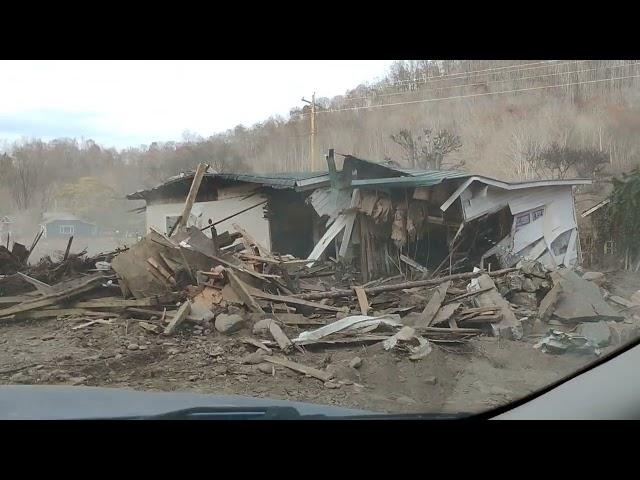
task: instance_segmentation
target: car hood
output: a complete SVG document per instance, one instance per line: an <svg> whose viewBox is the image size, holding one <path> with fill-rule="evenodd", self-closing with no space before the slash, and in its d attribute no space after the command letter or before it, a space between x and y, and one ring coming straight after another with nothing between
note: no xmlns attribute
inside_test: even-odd
<svg viewBox="0 0 640 480"><path fill-rule="evenodd" d="M231 395L217 395L182 392L161 392L139 391L127 389L77 386L4 385L0 387L0 420L33 420L98 419L158 415L177 410L208 407L293 407L302 415L323 415L334 418L342 418L357 415L370 415L380 413L375 412L302 402Z"/></svg>

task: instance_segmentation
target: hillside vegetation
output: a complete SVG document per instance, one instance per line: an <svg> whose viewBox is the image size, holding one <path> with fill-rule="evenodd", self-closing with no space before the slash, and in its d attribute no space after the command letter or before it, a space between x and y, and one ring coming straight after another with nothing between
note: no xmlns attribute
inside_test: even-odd
<svg viewBox="0 0 640 480"><path fill-rule="evenodd" d="M318 159L329 149L374 160L392 159L407 166L457 168L505 179L523 179L614 174L632 169L640 158L640 61L451 61L396 61L382 80L354 87L342 96L318 99L316 153ZM289 118L273 117L253 126L239 126L207 138L186 134L181 142L160 142L119 151L101 146L90 140L59 139L48 142L31 138L12 144L0 158L0 213L33 214L49 209L69 209L117 227L123 224L133 203L122 200L126 193L155 184L204 160L219 170L265 172L310 169L310 107L292 108ZM94 191L99 193L99 201L91 200Z"/></svg>

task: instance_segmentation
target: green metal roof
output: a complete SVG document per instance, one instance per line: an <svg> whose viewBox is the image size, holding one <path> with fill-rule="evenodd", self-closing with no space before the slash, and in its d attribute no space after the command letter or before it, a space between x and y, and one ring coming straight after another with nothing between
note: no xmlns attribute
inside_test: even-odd
<svg viewBox="0 0 640 480"><path fill-rule="evenodd" d="M222 179L255 183L274 187L289 188L295 188L302 182L312 180L318 180L318 182L328 181L328 172L276 172L278 173L260 174L226 173L221 173L216 176Z"/></svg>
<svg viewBox="0 0 640 480"><path fill-rule="evenodd" d="M400 171L409 176L371 179L366 179L354 180L350 183L353 187L364 188L408 188L437 185L445 180L460 178L467 178L471 176L469 173L455 170L413 170L404 169Z"/></svg>

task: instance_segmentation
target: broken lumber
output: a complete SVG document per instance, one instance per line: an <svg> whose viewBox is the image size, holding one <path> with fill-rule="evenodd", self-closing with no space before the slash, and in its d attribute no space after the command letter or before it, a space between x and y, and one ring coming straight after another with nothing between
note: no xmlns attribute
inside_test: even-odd
<svg viewBox="0 0 640 480"><path fill-rule="evenodd" d="M69 238L65 252L63 258L63 262L67 260L74 237L72 234Z"/></svg>
<svg viewBox="0 0 640 480"><path fill-rule="evenodd" d="M29 319L36 320L34 319L56 318L64 316L83 316L87 317L91 316L110 317L115 317L119 316L119 313L112 312L90 311L79 308L59 308L61 309L51 308L53 309L32 310L15 315L19 320Z"/></svg>
<svg viewBox="0 0 640 480"><path fill-rule="evenodd" d="M447 280L452 280L469 279L477 277L485 273L481 271L479 272L471 272L455 274L437 278L400 283L389 285L381 285L376 287L364 288L365 294L370 295L390 291L400 290L418 287L437 285ZM337 289L332 291L322 292L315 292L304 294L298 294L294 296L299 299L310 300L316 300L328 298L332 298L349 297L354 295L353 289ZM513 271L517 271L517 268L513 267L487 273L491 277L500 276Z"/></svg>
<svg viewBox="0 0 640 480"><path fill-rule="evenodd" d="M450 303L441 307L433 319L432 322L433 325L444 322L450 319L454 313L459 307L461 305L460 302L453 302L455 303Z"/></svg>
<svg viewBox="0 0 640 480"><path fill-rule="evenodd" d="M113 320L95 319L97 320L92 320L77 326L71 328L71 330L77 330L82 329L95 324L104 324L109 325L113 324Z"/></svg>
<svg viewBox="0 0 640 480"><path fill-rule="evenodd" d="M161 317L160 321L162 321L167 312L166 313L166 308L164 312L134 307L127 307L126 310L128 312L136 313L144 315L151 317L152 316L159 316ZM192 315L187 315L184 320L196 323L201 323L203 319L199 317Z"/></svg>
<svg viewBox="0 0 640 480"><path fill-rule="evenodd" d="M252 291L253 296L264 299L289 304L305 306L334 312L344 312L344 308L340 308L320 303L312 302L299 297L278 295L269 294L261 291ZM352 289L349 294L353 294Z"/></svg>
<svg viewBox="0 0 640 480"><path fill-rule="evenodd" d="M266 353L271 354L272 350L264 344L261 342L257 340L250 338L246 337L240 340L243 342L252 345L256 347L265 351Z"/></svg>
<svg viewBox="0 0 640 480"><path fill-rule="evenodd" d="M504 336L510 339L516 339L520 336L521 332L515 331L521 326L520 322L516 317L509 304L499 293L496 288L494 283L485 272L478 279L478 285L480 289L488 289L487 291L480 294L476 297L476 301L479 307L494 306L498 307L502 315L501 319L498 323L494 324L494 332L496 336Z"/></svg>
<svg viewBox="0 0 640 480"><path fill-rule="evenodd" d="M167 294L138 299L123 299L116 297L107 297L84 301L75 302L72 306L75 308L117 308L140 307L168 304L176 301L179 295L175 294Z"/></svg>
<svg viewBox="0 0 640 480"><path fill-rule="evenodd" d="M209 166L201 162L197 168L188 194L185 203L184 207L174 230L186 227L193 205L194 204L203 178Z"/></svg>
<svg viewBox="0 0 640 480"><path fill-rule="evenodd" d="M21 278L35 287L37 291L43 294L50 294L54 292L54 289L49 285L25 274L17 271L17 275Z"/></svg>
<svg viewBox="0 0 640 480"><path fill-rule="evenodd" d="M162 265L158 262L152 257L148 257L147 261L154 269L158 271L163 278L168 281L171 286L176 286L176 281L172 274Z"/></svg>
<svg viewBox="0 0 640 480"><path fill-rule="evenodd" d="M464 319L460 319L459 321L464 323L465 325L469 324L478 323L494 323L499 322L502 318L502 314L497 314L495 315L481 315L473 317L468 317Z"/></svg>
<svg viewBox="0 0 640 480"><path fill-rule="evenodd" d="M402 261L412 268L420 272L425 275L429 274L429 272L427 268L419 264L419 263L408 257L403 254L400 255L400 260Z"/></svg>
<svg viewBox="0 0 640 480"><path fill-rule="evenodd" d="M291 341L277 324L275 321L271 321L269 325L269 330L272 336L277 343L281 350L286 353L290 351L293 347L293 343Z"/></svg>
<svg viewBox="0 0 640 480"><path fill-rule="evenodd" d="M477 290L470 292L468 292L452 298L451 299L444 302L445 303L457 302L458 301L486 292L492 289L494 287L488 287L486 288Z"/></svg>
<svg viewBox="0 0 640 480"><path fill-rule="evenodd" d="M359 286L353 287L356 294L362 315L367 315L370 309L369 303L365 292L363 288Z"/></svg>
<svg viewBox="0 0 640 480"><path fill-rule="evenodd" d="M274 364L278 365L283 366L290 369L313 377L325 382L329 381L333 376L332 374L325 372L315 368L306 366L283 358L275 357L271 357L265 356L264 361Z"/></svg>
<svg viewBox="0 0 640 480"><path fill-rule="evenodd" d="M435 291L421 314L419 325L426 326L430 326L433 322L436 315L441 305L445 298L447 290L451 283L450 279L448 281L441 283Z"/></svg>
<svg viewBox="0 0 640 480"><path fill-rule="evenodd" d="M189 300L186 300L180 307L165 329L164 332L165 335L172 335L176 328L185 320L186 316L190 313L191 307Z"/></svg>
<svg viewBox="0 0 640 480"><path fill-rule="evenodd" d="M260 306L254 299L249 292L247 286L237 277L233 271L226 269L225 272L226 274L232 289L247 307L253 312L264 313L264 310Z"/></svg>
<svg viewBox="0 0 640 480"><path fill-rule="evenodd" d="M106 278L102 275L90 276L84 278L77 282L73 282L73 286L58 292L47 295L0 310L0 317L7 316L41 308L66 301L99 287Z"/></svg>

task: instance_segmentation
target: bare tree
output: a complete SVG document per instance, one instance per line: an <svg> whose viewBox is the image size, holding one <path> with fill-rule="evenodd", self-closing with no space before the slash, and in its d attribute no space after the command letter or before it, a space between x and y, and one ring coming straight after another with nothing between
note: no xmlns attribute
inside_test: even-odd
<svg viewBox="0 0 640 480"><path fill-rule="evenodd" d="M440 130L434 134L432 130L424 128L422 135L414 137L412 133L406 129L402 129L396 134L390 136L391 140L400 146L404 151L406 161L414 168L426 168L440 170L445 164L445 157L449 154L458 150L463 146L459 136L445 129ZM464 166L464 161L459 161L454 164L449 164L447 168L459 168Z"/></svg>

